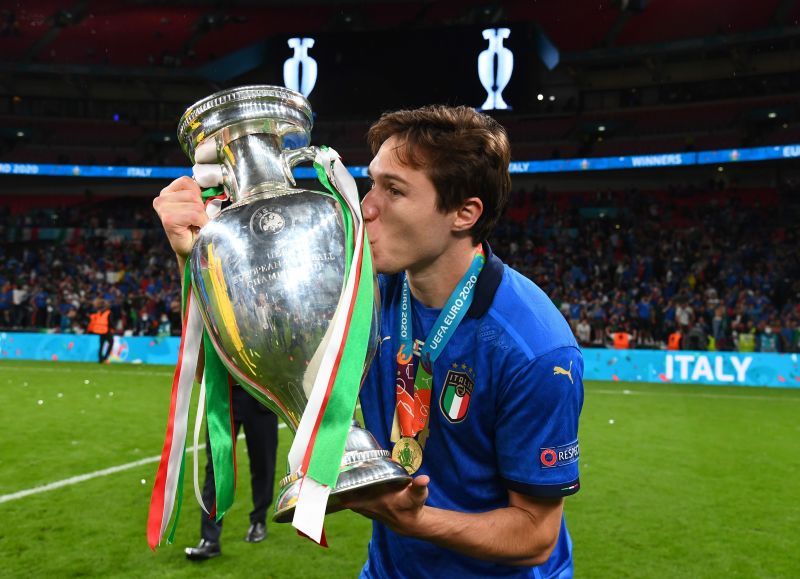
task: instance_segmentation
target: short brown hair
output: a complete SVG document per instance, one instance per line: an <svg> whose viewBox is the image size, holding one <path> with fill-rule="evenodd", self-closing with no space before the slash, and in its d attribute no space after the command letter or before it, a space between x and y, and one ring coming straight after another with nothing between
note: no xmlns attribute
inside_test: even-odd
<svg viewBox="0 0 800 579"><path fill-rule="evenodd" d="M510 196L511 180L509 172L510 146L505 129L494 119L466 106L453 107L434 105L412 110L402 110L383 114L371 127L367 135L368 143L374 156L385 141L395 135L401 143L396 152L401 163L416 169L424 169L437 191L436 209L446 212L456 209L469 197L479 197L483 203L483 213L469 232L475 242L485 241L503 214Z"/></svg>

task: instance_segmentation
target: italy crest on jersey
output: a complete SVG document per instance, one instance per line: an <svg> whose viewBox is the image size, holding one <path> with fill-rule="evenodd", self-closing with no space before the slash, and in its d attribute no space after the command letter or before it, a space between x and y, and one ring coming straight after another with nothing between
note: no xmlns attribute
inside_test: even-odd
<svg viewBox="0 0 800 579"><path fill-rule="evenodd" d="M453 423L461 422L466 416L474 386L473 370L464 364L460 366L454 363L452 368L448 371L440 398L440 407L442 412L448 420Z"/></svg>

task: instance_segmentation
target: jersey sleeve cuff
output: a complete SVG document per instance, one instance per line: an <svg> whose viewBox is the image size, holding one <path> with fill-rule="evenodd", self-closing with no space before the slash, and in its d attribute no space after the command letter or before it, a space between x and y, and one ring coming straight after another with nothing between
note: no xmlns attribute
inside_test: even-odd
<svg viewBox="0 0 800 579"><path fill-rule="evenodd" d="M521 482L503 478L503 481L507 489L529 496L547 498L565 497L577 493L580 488L580 482L577 478L570 482L558 484L546 485L540 485Z"/></svg>

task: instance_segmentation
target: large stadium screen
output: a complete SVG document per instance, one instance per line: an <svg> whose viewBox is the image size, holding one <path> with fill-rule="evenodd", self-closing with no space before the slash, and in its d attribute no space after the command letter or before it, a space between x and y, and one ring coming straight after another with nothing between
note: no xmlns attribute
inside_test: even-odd
<svg viewBox="0 0 800 579"><path fill-rule="evenodd" d="M490 109L504 109L503 103L516 112L526 112L537 99L538 72L543 66L534 41L539 35L535 28L527 25L507 27L465 26L432 29L336 32L313 36L313 46L304 45L300 50L301 58L296 58L296 49L289 46L291 36L276 37L267 42L263 66L259 70L259 82L287 85L284 68L287 60L295 58L308 67L314 67L308 59L313 59L316 65L316 77L309 98L315 111L321 115L340 114L375 115L385 110L414 107L432 103L461 104ZM303 70L295 65L295 73L302 79Z"/></svg>

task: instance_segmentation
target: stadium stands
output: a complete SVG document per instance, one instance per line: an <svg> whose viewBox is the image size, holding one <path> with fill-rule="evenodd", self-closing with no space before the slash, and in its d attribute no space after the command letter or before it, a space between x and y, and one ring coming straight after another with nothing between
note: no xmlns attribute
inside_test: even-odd
<svg viewBox="0 0 800 579"><path fill-rule="evenodd" d="M800 308L800 259L797 254L797 207L784 202L793 193L767 188L721 189L715 184L647 191L634 190L573 192L517 191L507 215L492 241L498 255L540 285L554 300L577 333L582 320L592 328L585 345L603 346L611 333L624 329L635 335L634 347L662 348L676 328L694 336L693 349L736 349L739 333L753 333L757 340L768 328L780 336L779 351L798 351ZM45 331L82 332L91 302L98 296L111 301L117 333L154 334L160 331L179 332L179 281L170 252L147 198L85 200L73 197L30 198L4 210L1 223L3 263L0 273L0 329L39 329ZM687 323L680 324L675 312L682 308L692 311Z"/></svg>

